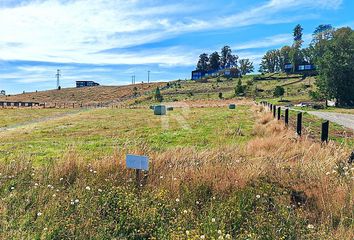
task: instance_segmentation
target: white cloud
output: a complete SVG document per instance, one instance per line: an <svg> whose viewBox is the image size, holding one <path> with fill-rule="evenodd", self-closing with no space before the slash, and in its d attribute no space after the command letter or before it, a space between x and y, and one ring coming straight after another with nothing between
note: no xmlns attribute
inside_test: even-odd
<svg viewBox="0 0 354 240"><path fill-rule="evenodd" d="M176 48L172 48L162 52L158 50L154 51L126 52L107 53L103 50L114 48L123 48L157 41L190 32L250 25L255 24L269 24L289 21L289 17L282 17L282 13L290 9L319 7L326 8L336 8L341 4L341 0L272 0L264 4L224 17L217 16L211 17L215 9L207 9L207 5L193 4L183 1L177 4L171 4L161 3L153 5L156 1L151 1L135 0L71 0L67 1L53 0L37 0L11 7L0 8L0 38L1 58L5 60L24 60L50 62L106 64L150 64L155 63L169 65L187 65L194 64L195 54ZM201 15L196 14L198 9L206 11ZM241 48L247 48L247 44L240 44ZM257 43L247 43L249 48ZM260 42L261 45L266 46L267 42Z"/></svg>

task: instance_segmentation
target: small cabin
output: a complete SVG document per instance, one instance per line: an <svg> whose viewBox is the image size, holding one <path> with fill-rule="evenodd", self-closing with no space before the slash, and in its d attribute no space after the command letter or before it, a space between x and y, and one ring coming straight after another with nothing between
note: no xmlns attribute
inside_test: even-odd
<svg viewBox="0 0 354 240"><path fill-rule="evenodd" d="M79 88L84 87L88 87L99 86L100 84L93 81L76 81L76 87Z"/></svg>

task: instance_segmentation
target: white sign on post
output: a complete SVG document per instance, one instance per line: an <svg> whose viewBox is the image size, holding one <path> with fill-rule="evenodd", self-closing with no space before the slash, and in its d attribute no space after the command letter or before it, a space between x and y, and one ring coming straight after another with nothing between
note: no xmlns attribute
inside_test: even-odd
<svg viewBox="0 0 354 240"><path fill-rule="evenodd" d="M127 154L126 157L126 167L128 168L140 170L144 170L147 171L149 166L149 160L147 156L143 156Z"/></svg>

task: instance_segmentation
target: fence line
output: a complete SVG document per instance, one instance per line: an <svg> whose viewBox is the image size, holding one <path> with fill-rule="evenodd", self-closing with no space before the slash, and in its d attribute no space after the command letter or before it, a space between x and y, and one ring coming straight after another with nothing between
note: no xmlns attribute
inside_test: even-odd
<svg viewBox="0 0 354 240"><path fill-rule="evenodd" d="M265 101L261 101L260 104L270 111L272 112L274 118L276 118L279 122L281 119L281 108L279 105L277 108L277 106ZM327 143L329 138L329 121L323 121L321 125L321 141ZM299 112L298 114L297 112L296 128L296 132L298 136L301 136L302 134L303 117L303 113ZM289 108L286 108L284 112L285 112L284 121L285 126L289 127Z"/></svg>

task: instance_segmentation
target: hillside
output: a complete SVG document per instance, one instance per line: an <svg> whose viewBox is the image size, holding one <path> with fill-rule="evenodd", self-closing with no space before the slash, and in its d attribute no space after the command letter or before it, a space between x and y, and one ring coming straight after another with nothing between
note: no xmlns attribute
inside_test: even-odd
<svg viewBox="0 0 354 240"><path fill-rule="evenodd" d="M60 90L52 90L35 92L6 96L0 96L0 101L23 101L21 102L30 101L44 103L48 106L53 106L55 103L60 104L65 104L63 103L72 104L72 103L79 104L84 103L82 104L102 103L107 104L120 102L137 96L143 95L153 90L158 86L165 85L165 83L152 83L148 84L140 84L121 86L102 86L79 88L64 88Z"/></svg>

